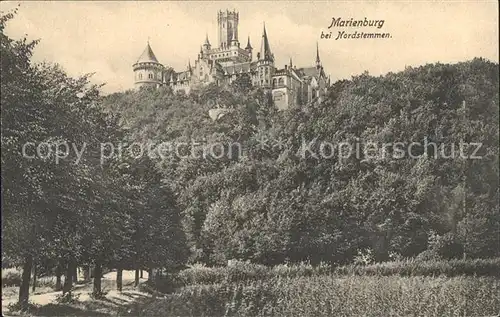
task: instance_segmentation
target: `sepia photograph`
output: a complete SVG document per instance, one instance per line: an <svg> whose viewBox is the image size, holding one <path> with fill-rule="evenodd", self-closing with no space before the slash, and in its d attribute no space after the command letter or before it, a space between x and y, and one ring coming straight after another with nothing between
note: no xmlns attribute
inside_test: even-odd
<svg viewBox="0 0 500 317"><path fill-rule="evenodd" d="M500 317L499 4L494 0L350 1L8 1L0 2L2 316L87 316L198 317L265 316L294 317Z"/></svg>

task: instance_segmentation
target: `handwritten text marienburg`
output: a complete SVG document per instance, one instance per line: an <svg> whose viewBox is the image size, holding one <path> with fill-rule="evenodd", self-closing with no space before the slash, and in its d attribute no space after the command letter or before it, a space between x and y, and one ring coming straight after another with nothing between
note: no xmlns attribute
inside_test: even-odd
<svg viewBox="0 0 500 317"><path fill-rule="evenodd" d="M392 38L391 34L386 32L369 32L361 31L347 32L343 30L339 30L335 37L333 31L322 31L320 38L323 39L333 39L337 40L348 39L383 39ZM337 18L333 17L328 29L337 28L375 28L380 29L384 26L385 20L370 20L365 17L364 19L356 19L352 18L348 19Z"/></svg>

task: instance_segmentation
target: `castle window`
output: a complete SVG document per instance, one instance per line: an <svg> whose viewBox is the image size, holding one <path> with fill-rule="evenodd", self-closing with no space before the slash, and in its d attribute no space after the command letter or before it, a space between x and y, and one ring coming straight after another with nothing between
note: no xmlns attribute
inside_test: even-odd
<svg viewBox="0 0 500 317"><path fill-rule="evenodd" d="M277 83L276 82L276 78L274 78L273 81L273 85L275 88Z"/></svg>
<svg viewBox="0 0 500 317"><path fill-rule="evenodd" d="M282 77L278 79L280 80L278 82L280 86L283 85L284 85L284 81Z"/></svg>
<svg viewBox="0 0 500 317"><path fill-rule="evenodd" d="M140 72L138 76L139 80L142 80L142 75Z"/></svg>
<svg viewBox="0 0 500 317"><path fill-rule="evenodd" d="M148 74L148 78L151 79L153 79L153 74L149 73L151 74Z"/></svg>

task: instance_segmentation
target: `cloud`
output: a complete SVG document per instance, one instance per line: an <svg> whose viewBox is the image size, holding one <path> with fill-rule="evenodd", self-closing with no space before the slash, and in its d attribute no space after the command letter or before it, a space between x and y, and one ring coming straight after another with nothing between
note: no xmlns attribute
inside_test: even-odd
<svg viewBox="0 0 500 317"><path fill-rule="evenodd" d="M288 63L290 56L298 66L312 66L314 62L316 42L319 41L321 58L327 72L335 79L349 78L366 70L375 75L401 70L408 65L419 65L431 62L454 62L467 60L476 57L484 57L494 61L498 61L498 8L496 2L355 2L351 3L319 2L185 2L76 2L22 2L17 16L7 24L6 33L13 38L19 38L27 34L29 39L42 39L33 56L36 61L58 62L73 76L95 72L93 80L97 83L105 83L104 92L112 92L132 88L133 82L132 65L143 50L148 38L157 57L162 63L179 71L185 69L189 59L193 63L205 38L205 32L209 35L212 45L216 44L216 15L218 10L235 9L240 12L240 40L244 46L249 34L255 52L259 50L264 20L278 68ZM333 17L386 20L380 32L391 32L392 39L339 40L319 40L321 32L333 31L334 38L340 29L327 29ZM1 10L5 11L18 4L14 2L1 2ZM357 30L345 28L348 33Z"/></svg>

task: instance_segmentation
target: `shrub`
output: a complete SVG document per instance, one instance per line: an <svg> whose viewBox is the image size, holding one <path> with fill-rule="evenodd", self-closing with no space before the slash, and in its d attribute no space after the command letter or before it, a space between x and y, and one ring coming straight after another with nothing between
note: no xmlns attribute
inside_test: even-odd
<svg viewBox="0 0 500 317"><path fill-rule="evenodd" d="M410 259L398 261L378 263L364 266L356 265L350 265L339 267L335 269L335 274L340 275L375 275L388 276L392 275L407 276L436 276L443 275L451 277L460 275L475 276L491 276L500 277L500 258L495 258L491 259L457 260L458 259L448 260L441 260L425 261Z"/></svg>
<svg viewBox="0 0 500 317"><path fill-rule="evenodd" d="M72 292L68 292L68 293L58 295L55 300L57 302L55 303L64 304L70 304L77 303L80 296L80 294L76 294Z"/></svg>
<svg viewBox="0 0 500 317"><path fill-rule="evenodd" d="M500 258L492 259L458 260L434 260L426 261L415 259L410 259L364 265L353 264L344 266L336 267L324 263L316 266L306 263L290 264L282 264L271 267L245 262L234 262L228 267L208 267L198 264L169 277L164 283L168 284L169 292L175 287L202 284L233 283L247 281L255 281L274 278L288 278L318 276L333 274L338 276L349 275L373 275L388 276L392 275L407 276L436 276L443 275L451 277L460 275L477 276L500 276Z"/></svg>
<svg viewBox="0 0 500 317"><path fill-rule="evenodd" d="M21 283L21 273L18 269L14 268L8 268L6 269L2 269L2 287L13 286L19 286Z"/></svg>
<svg viewBox="0 0 500 317"><path fill-rule="evenodd" d="M2 269L2 287L15 286L20 286L22 279L22 273L19 269L15 268L8 268L6 269ZM47 287L54 288L56 283L56 278L53 276L45 276L41 277L37 277L37 287ZM33 283L33 279L31 277L30 281L30 285L34 284ZM64 277L62 277L62 281L64 281Z"/></svg>

